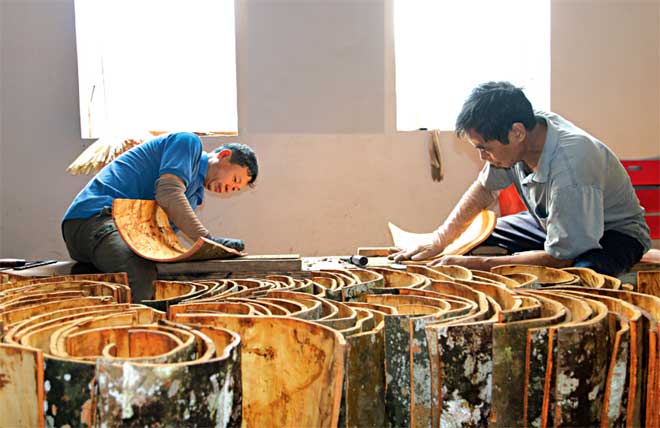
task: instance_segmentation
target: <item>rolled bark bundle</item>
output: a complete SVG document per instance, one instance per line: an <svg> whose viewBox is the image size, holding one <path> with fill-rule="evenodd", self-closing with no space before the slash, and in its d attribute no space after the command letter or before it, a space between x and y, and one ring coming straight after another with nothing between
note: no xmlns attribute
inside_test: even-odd
<svg viewBox="0 0 660 428"><path fill-rule="evenodd" d="M103 357L96 360L96 374L98 387L97 410L101 421L110 426L127 426L140 427L157 425L203 427L211 426L226 427L240 427L242 422L242 391L240 353L240 337L235 333L224 329L200 326L196 329L185 330L174 326L156 326L146 329L142 327L134 330L134 342L144 341L152 351L148 356L138 355L133 357L130 352L117 355L112 354L119 351L116 347L103 349ZM180 344L172 339L192 337L193 339ZM137 344L137 349L145 349Z"/></svg>
<svg viewBox="0 0 660 428"><path fill-rule="evenodd" d="M102 415L102 421L111 425L134 426L150 425L153 420L175 425L202 426L239 426L241 422L240 371L239 339L234 333L223 332L204 333L184 327L160 326L156 323L166 315L146 306L115 302L130 296L125 285L72 279L58 282L27 281L4 288L0 314L3 320L4 344L0 346L0 366L8 365L3 381L17 387L0 389L3 416L10 415L3 423L31 426L101 426L101 421L95 419L96 414ZM134 382L143 383L158 375L164 389L141 389L134 383L127 388L121 381L104 385L117 387L107 395L95 393L96 380L111 379L117 367L132 370ZM23 406L10 411L12 399L4 394L11 392L24 396ZM190 393L200 398L198 407L190 405ZM117 396L121 402L121 412L106 413L115 409ZM149 411L167 404L168 412ZM172 386L176 381L179 394L175 394ZM107 377L98 376L102 367ZM185 391L187 404L180 398ZM132 397L134 403L120 397ZM216 401L216 410L208 407Z"/></svg>
<svg viewBox="0 0 660 428"><path fill-rule="evenodd" d="M634 360L634 355L643 355L636 372L629 370L629 376L631 376L631 384L635 382L635 387L630 387L629 391L636 390L636 399L641 400L639 417L641 426L658 426L660 422L660 409L652 403L656 403L660 395L660 331L658 327L660 320L660 297L624 290L599 289L568 286L559 286L552 289L577 291L611 297L630 303L640 310L642 321L639 326L639 338L636 344L632 336L630 351L631 359ZM633 412L629 411L626 417L631 419L637 415ZM637 420L632 419L633 423Z"/></svg>
<svg viewBox="0 0 660 428"><path fill-rule="evenodd" d="M361 324L365 322L362 318L370 316L374 317L369 310L366 314L362 313L363 315L350 305L339 302L325 300L324 305L325 311L322 317L316 320L316 322L341 332L346 336L346 330L356 327L360 323L357 333L361 332L362 328ZM368 330L375 328L375 326L370 326Z"/></svg>
<svg viewBox="0 0 660 428"><path fill-rule="evenodd" d="M586 287L598 288L602 288L605 284L605 277L589 268L580 268L573 267L567 268L560 269L577 276L579 281L576 285L580 285Z"/></svg>
<svg viewBox="0 0 660 428"><path fill-rule="evenodd" d="M239 313L255 317L262 316L259 312L265 301L286 311L281 315L313 320L319 324L328 326L343 336L351 346L346 351L346 366L342 384L341 405L338 417L340 426L363 426L368 425L381 426L385 419L384 393L385 389L384 376L383 319L385 314L397 313L394 308L382 305L372 305L355 303L347 304L319 298L313 295L288 291L270 290L265 295L252 298L228 299L223 302L192 302L170 306L170 319L195 325L216 325L225 316ZM297 303L306 308L303 313L292 303ZM370 307L356 306L351 305L367 305ZM262 372L262 378L268 375ZM239 299L241 306L236 306ZM246 402L250 400L246 394Z"/></svg>
<svg viewBox="0 0 660 428"><path fill-rule="evenodd" d="M579 283L579 277L567 271L543 266L525 265L501 265L491 269L491 272L501 275L508 276L521 273L535 275L538 279L539 286L547 286L561 284Z"/></svg>
<svg viewBox="0 0 660 428"><path fill-rule="evenodd" d="M509 277L491 272L477 270L473 270L473 280L481 282L487 282L497 284L502 284L509 288L518 288L522 285L518 281ZM538 279L535 276L534 279Z"/></svg>
<svg viewBox="0 0 660 428"><path fill-rule="evenodd" d="M81 299L57 300L39 304L37 315L30 317L21 317L12 324L3 341L25 347L35 354L41 365L36 367L34 375L39 380L35 387L41 400L38 411L41 422L50 425L93 426L95 413L94 394L95 365L93 359L69 357L55 348L55 336L60 330L82 322L89 322L115 315L114 321L118 322L153 323L165 315L142 305L114 304L110 297L85 297ZM10 379L11 382L23 382L26 378L20 379ZM8 397L1 402L12 402Z"/></svg>
<svg viewBox="0 0 660 428"><path fill-rule="evenodd" d="M380 288L384 286L383 274L374 271L361 269L351 269L350 271L332 270L322 270L312 272L313 280L325 288L324 296L330 299L343 302L359 301L363 295L368 293L375 288Z"/></svg>
<svg viewBox="0 0 660 428"><path fill-rule="evenodd" d="M377 273L383 276L383 287L373 287L371 290L372 293L376 293L385 294L389 293L389 289L396 288L422 288L428 284L429 280L426 276L410 271L403 271L386 268L368 268L369 271Z"/></svg>
<svg viewBox="0 0 660 428"><path fill-rule="evenodd" d="M196 326L202 325L226 328L239 334L242 341L242 362L244 369L242 375L244 397L243 416L246 426L302 426L337 427L340 405L346 343L341 334L326 327L305 320L289 317L260 317L221 315L179 316L180 321Z"/></svg>
<svg viewBox="0 0 660 428"><path fill-rule="evenodd" d="M386 408L389 423L393 426L404 426L416 420L431 422L432 396L430 386L430 360L424 326L440 319L450 310L451 306L445 301L431 297L412 295L377 294L366 296L366 302L391 306L397 309L397 314L389 314L385 316L385 349L386 387Z"/></svg>
<svg viewBox="0 0 660 428"><path fill-rule="evenodd" d="M385 426L387 418L386 414L385 393L386 388L385 379L384 319L386 315L396 314L396 310L393 306L352 302L347 305L362 314L368 314L369 318L360 323L360 331L354 334L346 336L348 346L345 377L339 426L345 427Z"/></svg>
<svg viewBox="0 0 660 428"><path fill-rule="evenodd" d="M574 289L568 289L565 293L599 301L608 307L608 316L614 317L615 328L610 329L610 339L613 344L610 365L608 372L601 421L607 421L608 426L623 426L626 419L634 426L638 426L640 421L641 399L639 394L642 383L642 373L641 369L643 362L642 356L639 351L641 347L642 313L640 309L626 301L607 296L603 296Z"/></svg>
<svg viewBox="0 0 660 428"><path fill-rule="evenodd" d="M449 265L443 266L436 266L429 268L435 271L450 277L453 279L464 280L471 280L473 276L472 272L468 269L461 266Z"/></svg>
<svg viewBox="0 0 660 428"><path fill-rule="evenodd" d="M146 259L158 262L174 262L230 258L245 254L200 236L190 248L186 248L179 240L172 228L165 211L153 200L114 199L112 211L113 219L122 238L133 252Z"/></svg>

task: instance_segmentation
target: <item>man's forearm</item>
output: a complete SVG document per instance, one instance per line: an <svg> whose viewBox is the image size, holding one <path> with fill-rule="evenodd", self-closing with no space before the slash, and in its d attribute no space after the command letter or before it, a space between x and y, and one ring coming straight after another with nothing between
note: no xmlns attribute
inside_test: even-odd
<svg viewBox="0 0 660 428"><path fill-rule="evenodd" d="M507 256L486 257L482 256L447 256L442 259L442 264L451 265L451 264L458 265L471 269L483 270L488 271L492 268L497 266L509 264L523 264L536 265L557 268L571 267L575 261L558 259L542 250L539 251L529 251Z"/></svg>
<svg viewBox="0 0 660 428"><path fill-rule="evenodd" d="M455 240L461 233L467 229L470 223L478 213L485 209L495 201L495 194L482 186L477 180L472 184L461 198L445 221L435 232L436 238L443 248Z"/></svg>

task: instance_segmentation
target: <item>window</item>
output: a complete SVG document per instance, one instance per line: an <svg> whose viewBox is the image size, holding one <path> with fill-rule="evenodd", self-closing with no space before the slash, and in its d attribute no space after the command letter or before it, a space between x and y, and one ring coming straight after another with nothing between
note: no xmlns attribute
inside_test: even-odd
<svg viewBox="0 0 660 428"><path fill-rule="evenodd" d="M506 80L523 88L535 109L550 109L550 0L395 0L394 10L397 114L397 130L414 130L422 127L453 130L456 117L471 90L479 84L488 81Z"/></svg>
<svg viewBox="0 0 660 428"><path fill-rule="evenodd" d="M75 0L81 125L81 135L85 138L158 130L214 131L237 132L237 103L234 0Z"/></svg>

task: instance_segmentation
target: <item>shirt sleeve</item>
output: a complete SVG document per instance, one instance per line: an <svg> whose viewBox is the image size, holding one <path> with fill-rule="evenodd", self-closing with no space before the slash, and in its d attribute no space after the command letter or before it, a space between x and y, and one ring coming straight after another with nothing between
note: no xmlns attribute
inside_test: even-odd
<svg viewBox="0 0 660 428"><path fill-rule="evenodd" d="M166 213L171 222L187 236L194 241L201 237L209 236L209 232L203 225L194 212L191 206L185 196L185 187L180 181L172 177L162 177L157 180L156 189L156 201Z"/></svg>
<svg viewBox="0 0 660 428"><path fill-rule="evenodd" d="M584 186L565 186L551 190L549 201L547 223L547 235L544 247L546 252L558 259L566 260L573 259L589 250L602 248L599 243L604 231L604 213L602 192L597 187L582 185Z"/></svg>
<svg viewBox="0 0 660 428"><path fill-rule="evenodd" d="M478 179L482 186L488 190L493 191L501 190L513 183L510 173L507 169L499 168L493 166L489 163L487 161L479 174Z"/></svg>
<svg viewBox="0 0 660 428"><path fill-rule="evenodd" d="M187 188L192 181L196 163L198 163L202 152L202 144L200 138L196 135L192 133L176 133L168 136L163 150L159 172L159 176L166 174L172 174L180 178L184 183Z"/></svg>

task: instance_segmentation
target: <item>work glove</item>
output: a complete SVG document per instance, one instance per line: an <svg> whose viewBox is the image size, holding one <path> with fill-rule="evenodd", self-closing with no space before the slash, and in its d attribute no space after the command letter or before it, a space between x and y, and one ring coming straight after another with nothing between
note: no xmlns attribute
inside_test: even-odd
<svg viewBox="0 0 660 428"><path fill-rule="evenodd" d="M215 242L224 246L238 251L242 251L245 247L244 241L239 239L226 238L220 237L209 237L209 239Z"/></svg>

